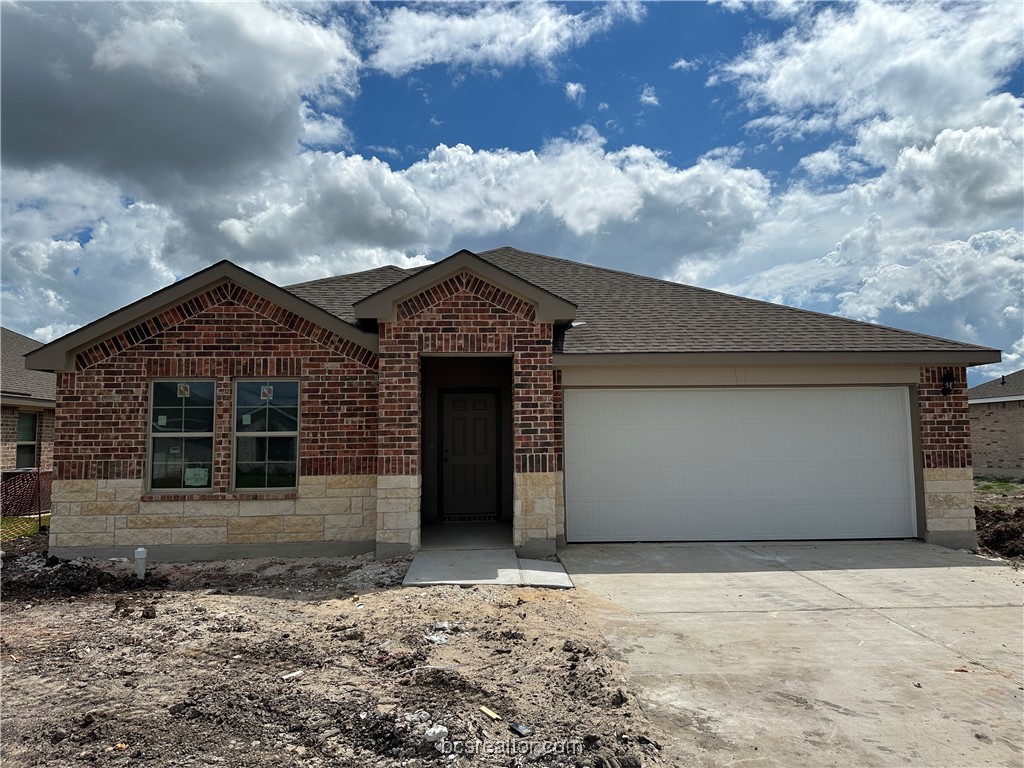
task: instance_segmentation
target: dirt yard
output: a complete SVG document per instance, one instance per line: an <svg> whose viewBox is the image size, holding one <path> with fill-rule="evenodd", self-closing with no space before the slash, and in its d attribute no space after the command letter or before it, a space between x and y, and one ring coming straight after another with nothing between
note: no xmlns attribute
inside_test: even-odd
<svg viewBox="0 0 1024 768"><path fill-rule="evenodd" d="M623 663L608 657L594 613L580 592L507 587L400 588L409 559L257 560L152 567L144 584L133 576L130 563L57 562L44 560L39 536L5 544L8 555L2 570L2 745L4 766L419 766L438 765L639 767L673 764L659 755L666 737L650 724L622 680Z"/></svg>
<svg viewBox="0 0 1024 768"><path fill-rule="evenodd" d="M0 648L0 740L3 766L410 766L450 765L639 767L674 764L660 753L669 738L647 719L623 680L623 663L607 654L596 609L615 610L580 592L507 587L400 588L409 559L268 559L151 567L144 582L136 579L128 562L47 560L45 533L4 542ZM975 486L980 551L1024 563L1024 483L979 478ZM688 754L687 765L713 765L698 730L676 735L675 754Z"/></svg>
<svg viewBox="0 0 1024 768"><path fill-rule="evenodd" d="M975 481L975 511L978 533L979 549L982 553L1006 558L1018 565L1024 564L1024 481L979 477Z"/></svg>

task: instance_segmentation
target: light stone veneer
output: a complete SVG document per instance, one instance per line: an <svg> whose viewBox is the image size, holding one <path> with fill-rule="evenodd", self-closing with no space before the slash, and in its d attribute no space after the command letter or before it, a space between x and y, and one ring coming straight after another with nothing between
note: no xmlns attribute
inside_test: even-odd
<svg viewBox="0 0 1024 768"><path fill-rule="evenodd" d="M562 472L544 473L514 473L513 529L513 543L516 548L535 553L549 550L554 553L557 540L564 540L565 524L564 477Z"/></svg>
<svg viewBox="0 0 1024 768"><path fill-rule="evenodd" d="M930 469L923 470L927 541L972 549L976 546L973 473L972 468Z"/></svg>
<svg viewBox="0 0 1024 768"><path fill-rule="evenodd" d="M54 548L184 545L224 545L258 543L373 541L377 523L377 476L301 476L295 498L255 500L210 499L196 498L185 501L144 501L142 480L54 480L52 493L52 513L49 545Z"/></svg>
<svg viewBox="0 0 1024 768"><path fill-rule="evenodd" d="M376 522L377 557L389 557L414 551L420 547L420 517L421 477L417 475L382 475L377 477Z"/></svg>

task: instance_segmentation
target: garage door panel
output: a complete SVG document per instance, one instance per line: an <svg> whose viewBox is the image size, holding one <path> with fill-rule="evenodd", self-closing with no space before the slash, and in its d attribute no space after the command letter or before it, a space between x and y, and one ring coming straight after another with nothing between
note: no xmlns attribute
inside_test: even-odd
<svg viewBox="0 0 1024 768"><path fill-rule="evenodd" d="M913 482L907 389L895 388L676 390L567 390L565 403L567 535L570 541L792 539L895 537L914 536Z"/></svg>

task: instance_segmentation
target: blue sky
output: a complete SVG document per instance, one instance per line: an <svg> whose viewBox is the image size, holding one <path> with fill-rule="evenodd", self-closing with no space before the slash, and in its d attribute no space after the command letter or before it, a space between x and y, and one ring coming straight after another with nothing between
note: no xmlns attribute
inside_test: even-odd
<svg viewBox="0 0 1024 768"><path fill-rule="evenodd" d="M1005 363L972 372L972 383L1024 366L1024 82L1024 11L1019 3L825 3L724 1L715 3L498 3L384 4L6 3L2 5L2 313L4 325L48 341L224 257L282 284L388 264L411 265L442 258L454 251L507 245L999 348Z"/></svg>

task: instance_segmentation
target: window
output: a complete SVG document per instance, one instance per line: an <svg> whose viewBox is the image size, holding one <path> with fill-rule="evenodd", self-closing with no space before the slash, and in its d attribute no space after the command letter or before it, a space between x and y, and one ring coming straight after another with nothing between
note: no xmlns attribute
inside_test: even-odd
<svg viewBox="0 0 1024 768"><path fill-rule="evenodd" d="M33 412L18 412L16 451L16 469L38 467L37 456L37 437L38 415Z"/></svg>
<svg viewBox="0 0 1024 768"><path fill-rule="evenodd" d="M297 486L298 401L299 385L297 381L270 380L266 381L237 381L235 389L235 485L236 489L255 488L293 488Z"/></svg>
<svg viewBox="0 0 1024 768"><path fill-rule="evenodd" d="M151 489L197 489L210 488L212 479L214 418L214 396L215 386L213 381L155 381L152 386L151 409L151 462L150 483Z"/></svg>

